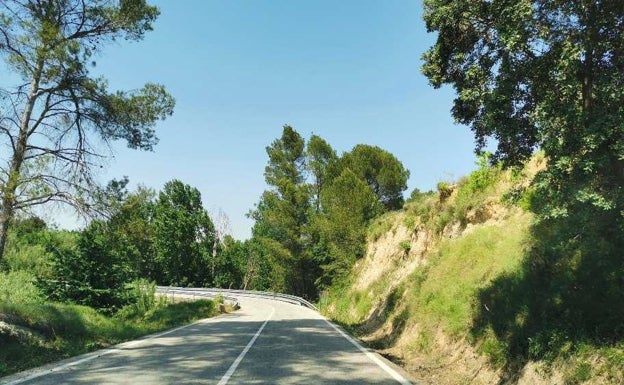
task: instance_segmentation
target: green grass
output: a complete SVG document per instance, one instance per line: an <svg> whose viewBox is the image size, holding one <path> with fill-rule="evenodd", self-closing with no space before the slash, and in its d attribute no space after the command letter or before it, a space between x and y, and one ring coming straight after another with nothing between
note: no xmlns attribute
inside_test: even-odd
<svg viewBox="0 0 624 385"><path fill-rule="evenodd" d="M44 301L44 297L40 289L35 284L36 278L31 272L24 270L15 270L17 271L0 272L0 303L4 302L9 303L41 303Z"/></svg>
<svg viewBox="0 0 624 385"><path fill-rule="evenodd" d="M0 302L0 315L11 319L12 323L28 328L36 334L35 338L18 338L0 333L0 376L6 375L47 363L87 352L195 321L199 319L215 316L218 312L218 308L213 301L199 300L194 302L162 303L145 313L139 315L107 317L88 307L82 306L56 303L36 304L19 304Z"/></svg>
<svg viewBox="0 0 624 385"><path fill-rule="evenodd" d="M489 226L480 228L460 239L443 242L437 255L431 258L428 265L416 270L409 279L407 299L410 313L424 324L434 327L440 326L451 336L458 337L464 334L472 322L475 293L483 287L495 276L519 268L524 249L524 242L529 222L528 217L521 217L507 222L502 226Z"/></svg>
<svg viewBox="0 0 624 385"><path fill-rule="evenodd" d="M380 237L385 234L389 232L394 224L394 213L390 212L383 215L379 217L374 219L371 223L368 228L367 235L367 239L370 241L368 242L375 241Z"/></svg>

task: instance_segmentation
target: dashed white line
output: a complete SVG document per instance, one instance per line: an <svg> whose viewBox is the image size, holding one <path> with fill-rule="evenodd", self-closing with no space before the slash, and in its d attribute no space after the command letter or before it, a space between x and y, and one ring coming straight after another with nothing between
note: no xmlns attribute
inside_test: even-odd
<svg viewBox="0 0 624 385"><path fill-rule="evenodd" d="M243 350L229 368L217 385L226 385L244 357L250 349L265 327L275 312L275 308L273 308L270 314L255 334Z"/></svg>

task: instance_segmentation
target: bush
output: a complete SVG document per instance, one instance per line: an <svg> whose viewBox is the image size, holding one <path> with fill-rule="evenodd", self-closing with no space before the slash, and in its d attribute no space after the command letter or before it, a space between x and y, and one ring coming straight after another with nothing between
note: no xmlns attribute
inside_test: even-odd
<svg viewBox="0 0 624 385"><path fill-rule="evenodd" d="M400 242L400 246L404 253L407 254L408 254L411 249L411 243L409 240L405 240L405 241Z"/></svg>
<svg viewBox="0 0 624 385"><path fill-rule="evenodd" d="M129 303L126 286L131 280L131 272L125 257L111 249L107 225L102 222L94 221L80 234L61 232L51 234L46 246L52 255L51 271L48 275L41 277L39 283L51 300L78 304L92 307L101 311L112 313Z"/></svg>
<svg viewBox="0 0 624 385"><path fill-rule="evenodd" d="M159 304L156 295L156 283L143 279L139 279L126 286L127 294L127 301L129 304L123 307L117 314L120 317L126 319L134 317L138 315L145 314L156 308ZM164 296L161 301L167 301Z"/></svg>
<svg viewBox="0 0 624 385"><path fill-rule="evenodd" d="M453 191L453 186L448 182L447 182L442 181L437 184L437 189L439 194L439 198L440 202L442 202L449 198Z"/></svg>

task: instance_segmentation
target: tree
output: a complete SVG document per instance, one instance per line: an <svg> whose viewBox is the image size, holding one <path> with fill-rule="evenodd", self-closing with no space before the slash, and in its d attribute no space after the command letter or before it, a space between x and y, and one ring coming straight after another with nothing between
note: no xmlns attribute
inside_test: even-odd
<svg viewBox="0 0 624 385"><path fill-rule="evenodd" d="M340 160L340 169L344 169L348 168L369 185L374 192L378 197L378 201L388 210L396 210L402 207L404 200L402 194L407 188L407 180L409 176L409 171L405 169L400 161L392 154L376 146L373 146L360 144L356 146L349 152L344 154Z"/></svg>
<svg viewBox="0 0 624 385"><path fill-rule="evenodd" d="M211 285L213 277L210 276L210 267L208 260L213 244L215 236L215 231L213 223L202 205L200 191L176 179L166 183L155 203L153 216L155 257L157 266L156 277L158 283L169 285L184 286L192 285L196 286Z"/></svg>
<svg viewBox="0 0 624 385"><path fill-rule="evenodd" d="M523 163L539 147L547 156L548 166L538 177L535 184L540 200L536 210L545 217L565 216L573 212L588 210L597 215L611 217L604 223L623 222L624 196L620 191L624 181L624 91L622 74L624 70L624 4L621 0L587 0L571 1L525 0L518 1L426 0L424 16L428 31L438 33L436 44L424 54L423 71L435 88L447 84L454 85L457 95L451 112L458 122L470 125L476 139L477 151L483 150L489 139L494 139L498 148L492 159L508 165Z"/></svg>
<svg viewBox="0 0 624 385"><path fill-rule="evenodd" d="M152 221L155 193L152 189L140 187L134 192L125 194L116 209L108 220L107 224L109 241L109 247L119 254L125 255L134 278L144 278L153 280L156 268L154 258L154 227Z"/></svg>
<svg viewBox="0 0 624 385"><path fill-rule="evenodd" d="M307 161L306 165L313 179L311 184L311 188L314 196L313 199L316 212L320 212L320 206L322 191L333 178L336 171L338 157L335 151L324 139L316 135L312 135L308 141L306 153Z"/></svg>
<svg viewBox="0 0 624 385"><path fill-rule="evenodd" d="M313 275L309 272L313 268L309 256L306 252L306 227L309 222L310 196L308 187L305 183L305 140L291 127L287 125L283 128L282 136L266 148L269 159L268 164L265 169L265 179L271 189L264 192L255 210L251 215L255 222L253 233L254 237L273 240L279 244L279 248L272 244L270 248L274 250L280 250L276 254L284 257L282 262L286 269L286 286L288 291L295 294L308 296L314 294ZM269 243L263 241L264 246Z"/></svg>
<svg viewBox="0 0 624 385"><path fill-rule="evenodd" d="M217 267L214 277L214 286L231 289L243 289L244 276L246 269L246 264L249 257L247 248L244 242L233 239L230 235L225 235L220 246L221 250L216 256L216 263Z"/></svg>
<svg viewBox="0 0 624 385"><path fill-rule="evenodd" d="M223 210L219 209L216 215L213 214L215 229L215 235L212 247L211 262L211 275L214 279L216 276L216 269L218 262L217 260L220 246L223 246L226 238L230 233L231 231L229 219L227 215ZM216 286L220 286L220 284L215 283Z"/></svg>
<svg viewBox="0 0 624 385"><path fill-rule="evenodd" d="M345 276L350 270L357 259L364 255L366 244L366 232L369 221L383 211L377 196L368 184L347 168L340 174L324 192L322 204L325 214L319 218L321 236L323 241L327 246L328 255L322 266L323 274L319 283L326 285L331 283L335 279Z"/></svg>
<svg viewBox="0 0 624 385"><path fill-rule="evenodd" d="M109 92L105 78L90 76L89 69L94 63L91 59L107 44L117 39L140 40L158 15L158 8L146 4L145 0L124 0L117 2L105 0L25 0L21 1L3 1L0 5L0 54L9 68L21 80L19 85L12 87L8 84L13 77L6 77L4 88L0 90L0 132L3 148L8 149L0 158L0 211L0 259L3 253L10 222L16 211L51 202L66 203L83 212L90 212L89 192L94 190L93 171L105 156L102 150L113 140L125 140L130 148L150 150L157 141L153 127L157 121L171 114L175 102L161 85L147 84L141 89L129 92Z"/></svg>
<svg viewBox="0 0 624 385"><path fill-rule="evenodd" d="M97 220L91 222L87 228L79 234L64 232L50 233L47 237L46 246L51 254L51 265L49 271L45 276L39 277L39 283L51 300L73 302L106 311L118 309L127 303L128 298L126 294L125 285L132 281L132 276L126 255L119 253L120 247L111 247L110 230L106 222Z"/></svg>

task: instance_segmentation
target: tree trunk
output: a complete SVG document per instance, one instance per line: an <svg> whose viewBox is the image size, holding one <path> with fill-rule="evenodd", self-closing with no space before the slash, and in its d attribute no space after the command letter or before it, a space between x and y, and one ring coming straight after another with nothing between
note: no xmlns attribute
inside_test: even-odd
<svg viewBox="0 0 624 385"><path fill-rule="evenodd" d="M8 228L9 228L9 218L11 214L6 212L8 211L4 209L4 198L3 201L3 205L0 209L0 265L2 264L3 258L2 258L6 244Z"/></svg>
<svg viewBox="0 0 624 385"><path fill-rule="evenodd" d="M16 198L15 194L19 185L20 174L26 151L28 139L31 133L29 125L33 111L34 106L38 96L39 83L44 62L42 59L37 61L37 67L32 80L30 90L20 122L19 132L17 141L14 147L14 151L12 155L10 167L6 184L2 188L2 195L0 211L0 263L2 262L10 223L13 218L15 211Z"/></svg>

